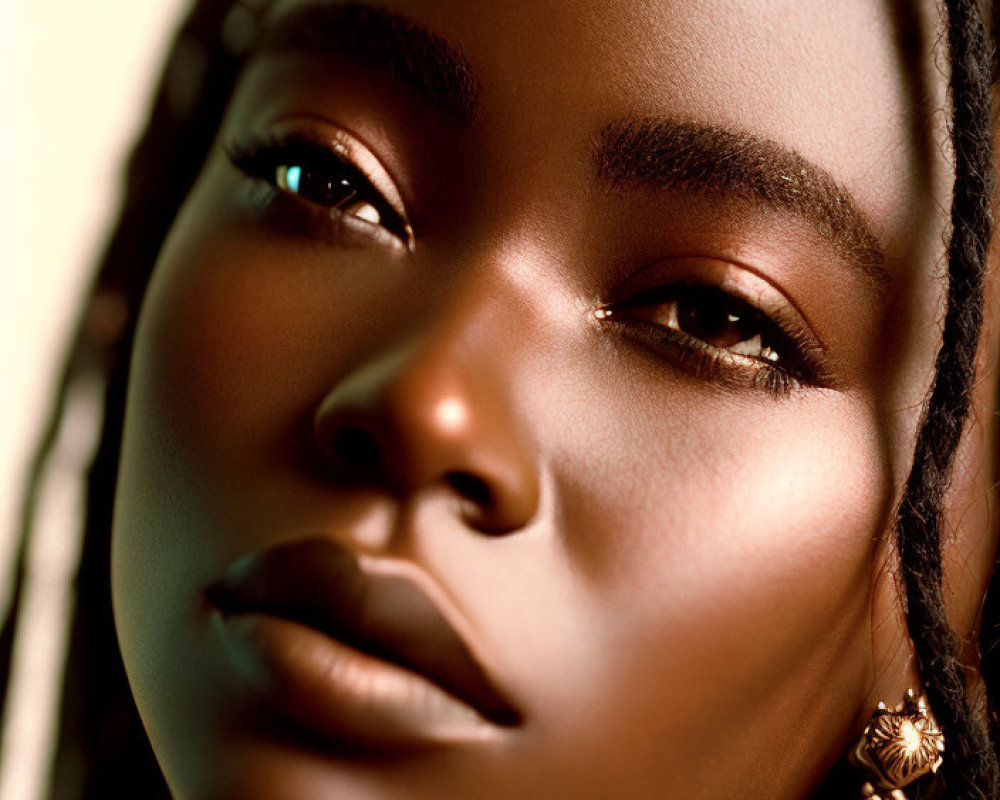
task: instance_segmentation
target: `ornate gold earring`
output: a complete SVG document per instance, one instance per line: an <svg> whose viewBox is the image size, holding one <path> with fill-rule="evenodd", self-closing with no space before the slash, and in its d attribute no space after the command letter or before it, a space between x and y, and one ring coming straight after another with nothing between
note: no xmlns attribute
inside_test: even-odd
<svg viewBox="0 0 1000 800"><path fill-rule="evenodd" d="M866 771L869 779L862 785L862 797L866 800L907 800L902 788L930 773L935 773L942 763L945 744L943 735L923 695L918 696L912 689L907 691L903 701L894 710L890 710L881 701L851 755L854 763Z"/></svg>

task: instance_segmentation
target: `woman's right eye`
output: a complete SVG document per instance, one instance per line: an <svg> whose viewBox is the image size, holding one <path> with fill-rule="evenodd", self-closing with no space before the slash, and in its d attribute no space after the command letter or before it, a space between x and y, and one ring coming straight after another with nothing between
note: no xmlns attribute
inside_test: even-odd
<svg viewBox="0 0 1000 800"><path fill-rule="evenodd" d="M400 214L374 187L361 170L335 151L307 140L293 140L288 142L257 142L235 147L229 152L232 163L247 175L267 182L279 190L321 210L327 210L355 218L369 224L383 227L406 243L411 230Z"/></svg>
<svg viewBox="0 0 1000 800"><path fill-rule="evenodd" d="M375 224L380 224L382 217L375 205L361 198L359 191L350 179L324 169L301 163L280 164L276 169L274 183L279 188L320 206L336 208Z"/></svg>

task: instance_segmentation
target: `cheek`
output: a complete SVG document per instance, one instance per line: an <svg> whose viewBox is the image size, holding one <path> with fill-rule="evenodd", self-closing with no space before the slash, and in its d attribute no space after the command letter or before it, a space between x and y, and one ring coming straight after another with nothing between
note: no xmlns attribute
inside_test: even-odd
<svg viewBox="0 0 1000 800"><path fill-rule="evenodd" d="M329 290L334 264L318 264L319 248L301 255L278 243L227 229L196 195L194 203L178 221L164 248L146 297L134 347L114 521L112 578L116 623L130 682L158 755L166 765L185 764L182 773L207 767L197 750L215 746L204 724L192 732L190 720L204 721L228 702L230 676L205 646L206 623L199 593L236 558L297 522L310 529L302 509L319 518L330 509L330 499L302 468L302 443L309 444L313 412L337 375L328 365L349 362L356 316L342 312L343 294ZM343 320L334 329L329 320Z"/></svg>
<svg viewBox="0 0 1000 800"><path fill-rule="evenodd" d="M643 609L630 620L639 628L656 624L654 602L665 590L671 597L664 621L667 631L682 630L697 647L743 653L740 672L745 680L744 691L760 691L812 647L826 647L857 623L868 602L868 584L885 513L887 497L876 440L859 431L857 419L816 425L816 419L830 419L829 410L801 409L801 427L784 415L782 425L760 431L747 424L717 430L712 442L700 442L704 455L688 467L683 460L660 483L661 491L645 498L636 522L643 534L634 554L618 553L606 581L610 592L625 579L625 572L638 573ZM712 679L732 674L725 658L712 661L720 671ZM763 684L754 686L755 670Z"/></svg>
<svg viewBox="0 0 1000 800"><path fill-rule="evenodd" d="M322 365L316 363L320 351L336 352L350 336L349 331L320 331L312 321L336 314L315 315L302 305L310 299L330 305L330 291L289 291L289 274L268 264L268 254L234 242L213 241L190 259L185 252L177 255L175 267L169 253L151 290L136 349L130 407L140 407L144 416L161 421L178 441L206 454L233 459L229 465L252 453L273 449L273 443L261 440L263 436L275 437L274 419L287 424L316 408L310 402L323 396ZM212 442L227 443L227 448L212 449Z"/></svg>
<svg viewBox="0 0 1000 800"><path fill-rule="evenodd" d="M836 759L851 732L852 718L871 681L871 583L891 502L883 446L871 414L858 401L833 393L744 407L737 416L731 397L692 402L672 391L657 410L632 400L628 424L607 424L608 438L596 431L590 441L601 444L566 461L589 464L587 471L566 477L561 491L565 556L574 566L566 595L579 599L568 607L588 617L593 650L555 673L569 678L549 687L568 717L601 734L573 751L590 748L605 758L611 740L625 760L648 759L650 773L717 775L719 797L732 776L752 776L746 790L759 778L763 792L779 790L773 782L813 773L808 767L822 754ZM760 764L781 762L790 767L781 778L761 774ZM586 714L580 715L580 697L587 695ZM575 625L569 618L554 629Z"/></svg>

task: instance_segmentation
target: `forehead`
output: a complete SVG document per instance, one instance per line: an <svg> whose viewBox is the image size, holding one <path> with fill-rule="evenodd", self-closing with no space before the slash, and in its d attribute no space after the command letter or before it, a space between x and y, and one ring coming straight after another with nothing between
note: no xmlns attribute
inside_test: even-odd
<svg viewBox="0 0 1000 800"><path fill-rule="evenodd" d="M503 129L510 138L563 140L593 134L610 120L642 117L673 118L742 131L783 145L824 168L854 197L862 211L878 224L887 250L902 255L892 242L926 226L927 207L945 205L945 115L935 111L943 106L944 72L931 44L939 41L940 10L931 1L913 5L873 0L649 0L532 0L385 0L376 4L413 20L456 47L471 65L481 88L480 123ZM311 7L347 5L326 0L278 0L269 15L272 22Z"/></svg>

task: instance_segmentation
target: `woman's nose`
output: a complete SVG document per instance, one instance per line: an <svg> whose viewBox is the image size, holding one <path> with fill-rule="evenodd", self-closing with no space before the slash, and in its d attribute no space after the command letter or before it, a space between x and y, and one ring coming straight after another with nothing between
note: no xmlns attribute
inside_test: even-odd
<svg viewBox="0 0 1000 800"><path fill-rule="evenodd" d="M403 499L430 488L443 488L459 498L465 523L479 531L493 534L510 533L526 526L536 514L539 500L539 468L537 454L513 405L514 379L492 356L505 346L497 342L489 353L452 325L439 327L432 336L405 343L364 363L343 378L322 401L315 418L315 437L328 462L351 479L378 482Z"/></svg>

